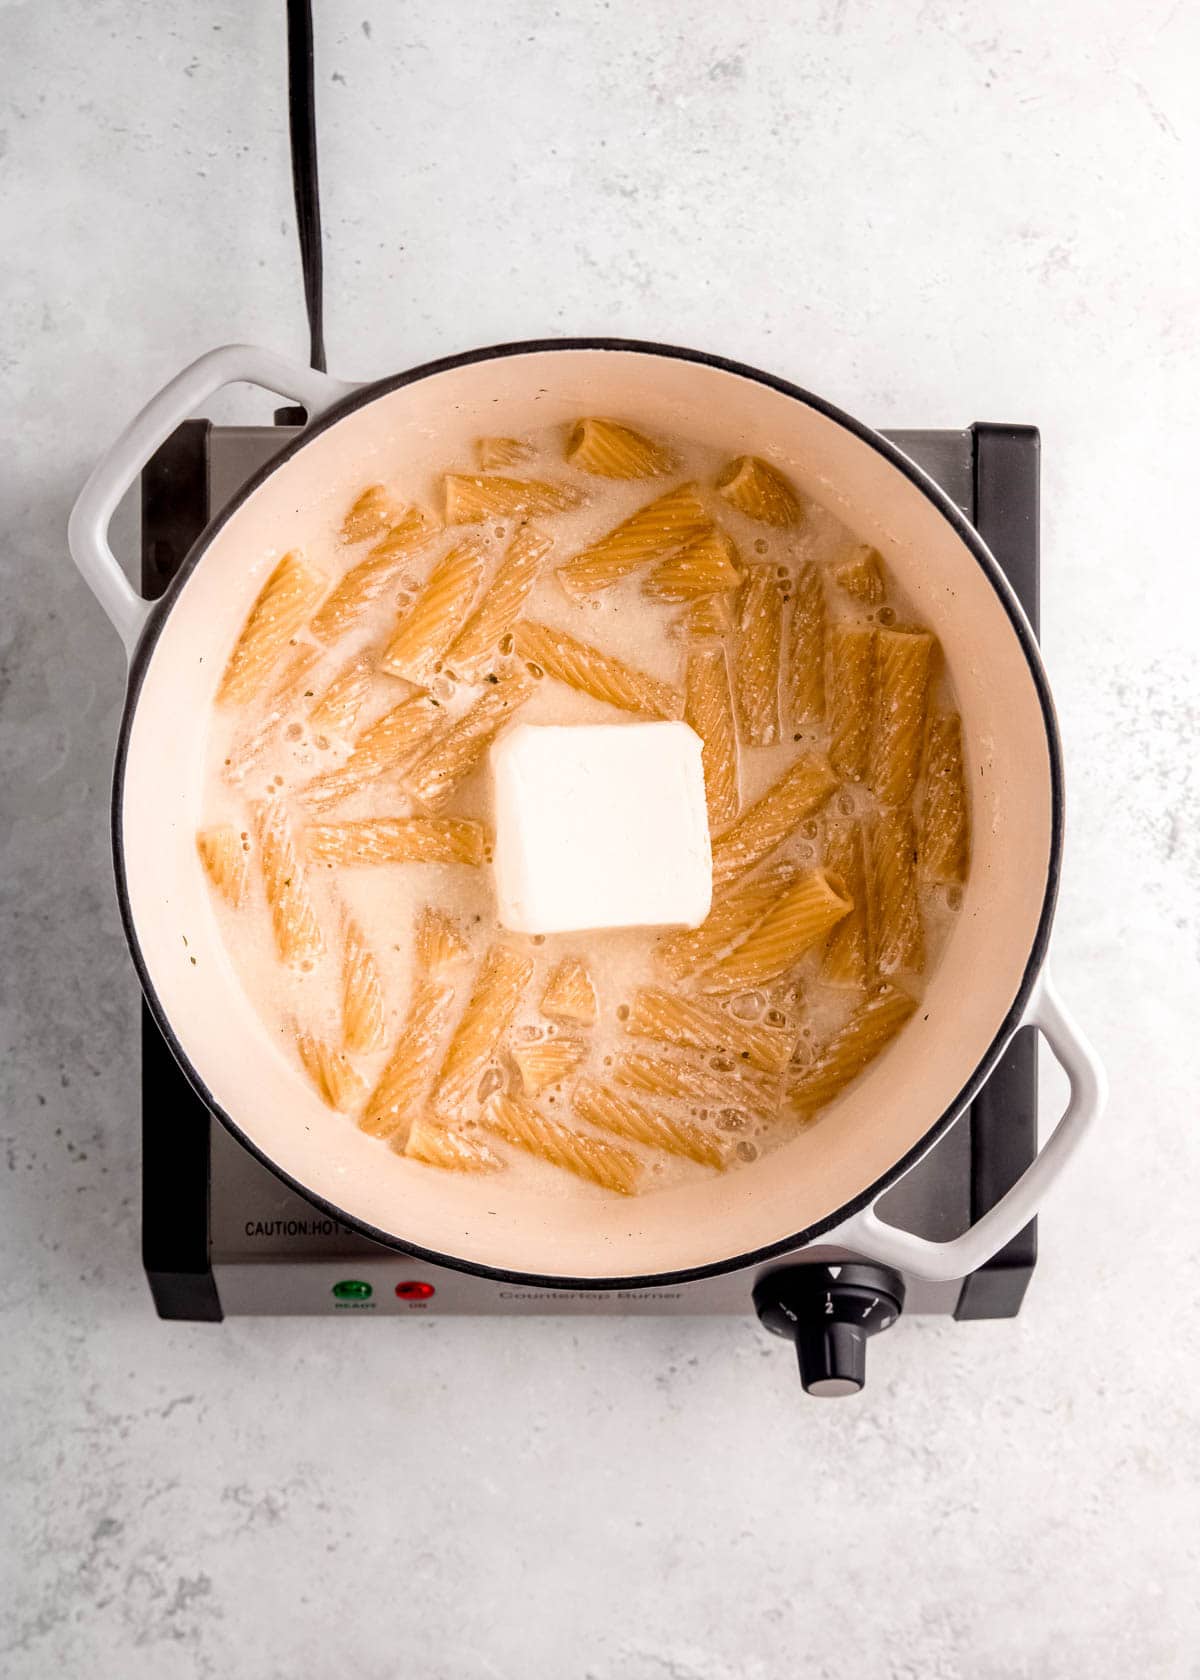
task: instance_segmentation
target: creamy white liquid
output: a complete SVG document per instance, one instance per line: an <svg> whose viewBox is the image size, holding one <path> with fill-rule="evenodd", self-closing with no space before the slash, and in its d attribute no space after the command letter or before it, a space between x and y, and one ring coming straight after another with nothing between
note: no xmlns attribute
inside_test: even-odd
<svg viewBox="0 0 1200 1680"><path fill-rule="evenodd" d="M599 1021L585 1036L588 1057L565 1084L537 1099L543 1112L573 1124L569 1085L583 1073L603 1076L620 1054L665 1048L625 1033L620 1017L638 986L675 986L655 959L655 948L671 931L639 929L528 937L497 927L489 866L396 864L357 868L304 867L326 940L327 956L305 973L286 968L278 961L267 907L252 856L251 893L238 911L214 897L215 913L245 994L243 999L289 1047L295 1021L333 1042L341 1041L338 925L345 907L364 930L380 965L386 1008L386 1047L355 1062L370 1089L403 1022L413 981L412 928L421 906L433 904L453 914L470 944L474 963L495 939L533 956L537 968L510 1031L511 1040L581 1032L548 1020L538 1008L550 972L563 956L584 956L599 994ZM800 533L773 529L736 513L710 487L729 457L671 438L682 465L669 476L625 483L576 472L563 462L563 432L541 434L525 434L539 453L502 474L570 483L587 493L583 507L530 522L555 543L523 615L551 624L682 690L688 645L680 627L688 609L656 602L642 594L643 569L588 603L573 602L556 582L553 570L641 506L685 482L695 481L716 522L734 539L743 561L792 569L801 561L828 562L855 539L827 511L812 506ZM259 720L253 708L213 711L204 796L205 826L231 822L253 846L250 804L270 791L292 801L299 786L348 757L353 739L313 733L305 713L354 654L382 650L416 590L451 543L466 534L486 542L490 568L501 558L517 526L504 519L493 524L452 527L399 571L393 586L313 666L300 697L244 780L230 782L228 764ZM847 1017L860 994L819 984L819 948L767 992L724 1001L734 1015L792 1024L801 1060ZM762 795L798 755L829 744L824 728L791 735L783 706L784 738L776 747L740 750L741 809ZM387 773L359 794L318 815L291 804L298 844L307 823L422 814L406 797L401 776ZM631 716L545 678L518 715L527 723L612 723ZM773 855L811 867L822 862L828 820L872 813L876 802L864 786L843 789ZM693 1117L728 1134L732 1167L794 1134L791 1121L767 1123L747 1114L715 1115L697 1107ZM548 1194L593 1195L603 1193L502 1144L493 1145L515 1175ZM922 888L928 975L954 916L945 888ZM490 820L487 760L438 815ZM414 690L406 683L380 674L353 724L353 736ZM646 1149L645 1190L671 1185L708 1170ZM423 476L411 483L400 474L387 486L397 497L442 514L440 479ZM880 615L845 596L829 579L825 590L829 616L871 623ZM434 690L450 715L467 707L482 690L439 677ZM917 623L896 580L889 575L883 622ZM365 557L371 544L343 547L330 540L318 557L348 570ZM515 1072L502 1052L484 1084L520 1090ZM470 989L473 964L456 971L461 1007ZM937 676L932 702L953 705L944 674ZM329 1113L330 1126L352 1125L354 1117ZM475 472L471 462L447 462L448 470ZM924 979L905 976L906 989L920 991ZM662 1105L682 1117L686 1108Z"/></svg>

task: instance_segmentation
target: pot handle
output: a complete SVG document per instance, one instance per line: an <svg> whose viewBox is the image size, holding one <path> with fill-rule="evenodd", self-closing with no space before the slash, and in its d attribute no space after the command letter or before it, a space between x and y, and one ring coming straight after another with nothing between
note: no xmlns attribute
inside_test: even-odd
<svg viewBox="0 0 1200 1680"><path fill-rule="evenodd" d="M118 504L158 446L213 393L234 382L248 382L302 404L311 420L351 393L356 387L252 345L234 344L210 350L178 374L147 403L93 470L73 508L68 525L68 544L74 561L123 641L128 655L132 653L152 608L129 583L108 542L109 523Z"/></svg>
<svg viewBox="0 0 1200 1680"><path fill-rule="evenodd" d="M1027 1225L1104 1107L1107 1095L1106 1075L1094 1051L1062 1003L1049 976L1043 972L1021 1023L1038 1027L1070 1082L1067 1106L1053 1132L1021 1177L969 1230L951 1241L933 1242L883 1221L871 1206L854 1215L830 1237L838 1246L929 1281L948 1281L964 1277L988 1261Z"/></svg>

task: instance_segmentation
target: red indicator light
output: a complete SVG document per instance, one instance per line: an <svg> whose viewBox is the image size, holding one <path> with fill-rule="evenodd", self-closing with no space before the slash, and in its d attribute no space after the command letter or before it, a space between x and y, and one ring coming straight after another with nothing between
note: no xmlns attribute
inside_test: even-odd
<svg viewBox="0 0 1200 1680"><path fill-rule="evenodd" d="M395 1287L395 1295L402 1300L417 1301L429 1300L435 1293L435 1287L425 1281L401 1281Z"/></svg>

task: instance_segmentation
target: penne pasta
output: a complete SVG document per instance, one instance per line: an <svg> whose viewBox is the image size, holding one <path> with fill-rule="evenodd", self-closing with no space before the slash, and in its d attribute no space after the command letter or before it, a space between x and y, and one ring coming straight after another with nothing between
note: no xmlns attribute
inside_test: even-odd
<svg viewBox="0 0 1200 1680"><path fill-rule="evenodd" d="M521 668L501 676L476 699L469 708L435 736L429 746L406 773L405 784L412 797L429 812L440 810L481 761L494 740L532 695L535 681Z"/></svg>
<svg viewBox="0 0 1200 1680"><path fill-rule="evenodd" d="M569 432L565 452L565 460L576 469L607 478L626 480L654 477L672 470L676 464L676 457L669 449L631 428L607 419L585 418L576 423Z"/></svg>
<svg viewBox="0 0 1200 1680"><path fill-rule="evenodd" d="M374 679L374 662L368 655L359 655L342 668L327 686L309 712L309 725L314 732L345 735L351 732Z"/></svg>
<svg viewBox="0 0 1200 1680"><path fill-rule="evenodd" d="M297 1053L311 1081L325 1104L336 1110L348 1110L359 1100L364 1084L343 1050L305 1029L293 1028L293 1035Z"/></svg>
<svg viewBox="0 0 1200 1680"><path fill-rule="evenodd" d="M390 588L404 564L423 551L438 535L438 525L421 509L415 506L406 510L399 522L387 530L362 561L348 570L337 582L310 622L309 631L318 642L330 643L347 633L362 614Z"/></svg>
<svg viewBox="0 0 1200 1680"><path fill-rule="evenodd" d="M673 555L659 562L643 582L643 593L651 598L672 602L686 602L735 589L742 581L736 548L729 536L711 526L689 541Z"/></svg>
<svg viewBox="0 0 1200 1680"><path fill-rule="evenodd" d="M697 643L712 640L722 641L729 633L731 626L726 598L721 595L709 595L691 603L683 620L683 627L689 639Z"/></svg>
<svg viewBox="0 0 1200 1680"><path fill-rule="evenodd" d="M478 592L484 569L483 548L473 539L466 539L454 545L436 566L398 626L380 661L380 669L390 675L401 677L420 686L427 686L436 674L449 647Z"/></svg>
<svg viewBox="0 0 1200 1680"><path fill-rule="evenodd" d="M313 778L301 787L298 796L307 807L316 811L326 810L359 793L382 775L406 769L431 741L444 715L437 702L423 692L411 695L382 716L360 734L350 755L342 764Z"/></svg>
<svg viewBox="0 0 1200 1680"><path fill-rule="evenodd" d="M415 981L405 1019L382 1072L362 1108L358 1120L359 1127L374 1137L398 1139L402 1147L407 1140L410 1127L424 1112L453 1008L454 994L452 986L433 979L425 978Z"/></svg>
<svg viewBox="0 0 1200 1680"><path fill-rule="evenodd" d="M437 1113L458 1119L477 1098L479 1084L499 1046L533 973L532 960L499 943L489 948L481 962L472 994L456 1027L440 1069L434 1091L433 1106Z"/></svg>
<svg viewBox="0 0 1200 1680"><path fill-rule="evenodd" d="M742 736L749 745L761 747L774 745L779 739L779 699L781 640L784 591L773 567L751 566L738 605L734 639L733 685Z"/></svg>
<svg viewBox="0 0 1200 1680"><path fill-rule="evenodd" d="M868 545L856 545L837 559L832 568L835 581L846 594L865 605L876 606L885 600L886 588L880 555Z"/></svg>
<svg viewBox="0 0 1200 1680"><path fill-rule="evenodd" d="M862 827L858 822L844 822L830 825L824 866L828 874L842 882L854 908L834 926L827 943L821 967L821 979L826 984L841 987L865 988L871 976L869 904Z"/></svg>
<svg viewBox="0 0 1200 1680"><path fill-rule="evenodd" d="M638 989L624 1024L625 1032L681 1047L723 1053L767 1072L780 1073L791 1057L795 1036L782 1029L741 1020L708 1003L701 1003L655 988Z"/></svg>
<svg viewBox="0 0 1200 1680"><path fill-rule="evenodd" d="M522 440L509 437L482 437L475 441L476 455L480 468L486 472L523 463L533 458L535 451L532 445Z"/></svg>
<svg viewBox="0 0 1200 1680"><path fill-rule="evenodd" d="M348 545L356 544L380 535L400 522L406 511L403 503L399 501L380 483L366 487L357 498L345 515L340 532L342 542Z"/></svg>
<svg viewBox="0 0 1200 1680"><path fill-rule="evenodd" d="M477 607L447 651L445 661L447 669L462 677L470 678L486 669L495 658L499 642L512 631L537 580L542 562L551 547L551 540L524 526L514 538Z"/></svg>
<svg viewBox="0 0 1200 1680"><path fill-rule="evenodd" d="M857 1078L906 1023L916 1008L916 1002L899 988L884 986L860 1004L845 1023L822 1047L811 1062L794 1070L788 1084L787 1103L799 1117L808 1118L814 1115Z"/></svg>
<svg viewBox="0 0 1200 1680"><path fill-rule="evenodd" d="M741 456L732 461L716 480L716 491L735 509L749 518L780 528L792 527L800 523L804 512L801 501L787 478L777 469L759 457Z"/></svg>
<svg viewBox="0 0 1200 1680"><path fill-rule="evenodd" d="M357 867L391 863L461 863L479 867L484 860L484 830L482 824L472 821L428 817L424 818L380 818L336 824L311 824L305 831L305 851L312 861L333 866Z"/></svg>
<svg viewBox="0 0 1200 1680"><path fill-rule="evenodd" d="M656 718L679 719L683 710L682 696L675 690L597 648L548 625L530 620L521 622L515 630L515 650L519 658L540 668L546 675L596 699L627 711Z"/></svg>
<svg viewBox="0 0 1200 1680"><path fill-rule="evenodd" d="M740 808L738 744L725 651L720 645L698 645L689 651L686 679L684 718L703 742L702 758L709 827L714 830L732 821Z"/></svg>
<svg viewBox="0 0 1200 1680"><path fill-rule="evenodd" d="M353 918L346 916L343 930L341 998L343 1046L352 1053L368 1053L382 1046L384 1032L383 992L378 966L361 928Z"/></svg>
<svg viewBox="0 0 1200 1680"><path fill-rule="evenodd" d="M700 990L710 993L732 993L766 986L790 971L803 954L822 940L854 907L849 899L820 869L806 872L776 901L754 930L736 947L700 977Z"/></svg>
<svg viewBox="0 0 1200 1680"><path fill-rule="evenodd" d="M492 519L520 516L529 517L563 512L578 505L583 499L581 492L574 487L541 480L526 480L493 475L469 475L447 474L444 479L446 518L449 524L482 523Z"/></svg>
<svg viewBox="0 0 1200 1680"><path fill-rule="evenodd" d="M627 1141L645 1145L720 1170L724 1164L724 1152L717 1138L696 1124L664 1114L641 1098L625 1094L594 1079L582 1079L572 1094L572 1106L580 1118L601 1130L610 1132Z"/></svg>
<svg viewBox="0 0 1200 1680"><path fill-rule="evenodd" d="M244 900L248 881L249 863L245 844L239 832L230 825L221 825L198 832L196 836L197 851L209 880L222 898L234 908L239 908Z"/></svg>
<svg viewBox="0 0 1200 1680"><path fill-rule="evenodd" d="M788 716L793 731L823 722L825 715L825 679L826 611L823 586L819 569L811 563L803 563L798 569L792 589L792 608L789 625L787 673L785 683Z"/></svg>
<svg viewBox="0 0 1200 1680"><path fill-rule="evenodd" d="M414 943L417 962L422 972L436 975L466 959L469 953L467 944L454 920L443 910L427 905L421 911L416 922Z"/></svg>
<svg viewBox="0 0 1200 1680"><path fill-rule="evenodd" d="M876 636L875 673L876 711L870 763L871 787L883 805L902 805L911 798L917 779L925 731L926 709L934 640L927 631L880 629Z"/></svg>
<svg viewBox="0 0 1200 1680"><path fill-rule="evenodd" d="M567 956L557 964L550 977L542 997L540 1006L543 1014L553 1019L564 1020L590 1026L595 1024L598 1010L596 991L590 972L581 958Z"/></svg>
<svg viewBox="0 0 1200 1680"><path fill-rule="evenodd" d="M843 780L862 781L867 773L873 716L875 632L872 628L838 623L831 626L829 634L830 673L827 699L830 736L829 757L832 767Z"/></svg>
<svg viewBox="0 0 1200 1680"><path fill-rule="evenodd" d="M587 1048L581 1041L564 1037L556 1037L527 1043L517 1043L510 1046L509 1053L519 1075L522 1093L528 1097L536 1097L550 1086L560 1083L575 1069L586 1054Z"/></svg>
<svg viewBox="0 0 1200 1680"><path fill-rule="evenodd" d="M960 883L966 879L969 863L969 824L963 760L961 721L957 713L941 713L931 718L928 735L925 787L921 819L920 859L921 873L928 880L945 883Z"/></svg>
<svg viewBox="0 0 1200 1680"><path fill-rule="evenodd" d="M734 883L715 895L708 918L697 928L670 936L659 945L656 954L661 964L676 978L682 978L708 966L726 951L749 935L780 897L794 886L800 875L799 869L790 862L782 862L770 866L760 874Z"/></svg>
<svg viewBox="0 0 1200 1680"><path fill-rule="evenodd" d="M483 1126L510 1143L556 1167L617 1193L635 1194L640 1170L640 1161L631 1151L543 1116L529 1100L497 1092L484 1105L481 1116Z"/></svg>
<svg viewBox="0 0 1200 1680"><path fill-rule="evenodd" d="M422 1116L413 1121L403 1151L405 1156L422 1164L444 1170L465 1173L482 1173L503 1170L505 1163L482 1139L451 1130L428 1117Z"/></svg>
<svg viewBox="0 0 1200 1680"><path fill-rule="evenodd" d="M826 758L816 754L805 754L798 758L755 804L751 806L713 842L713 876L715 888L723 886L736 875L755 866L787 838L805 818L815 813L828 799L838 784Z"/></svg>
<svg viewBox="0 0 1200 1680"><path fill-rule="evenodd" d="M244 705L264 688L273 670L283 656L290 641L312 613L326 588L326 580L294 550L281 558L258 595L230 655L217 695L218 705Z"/></svg>
<svg viewBox="0 0 1200 1680"><path fill-rule="evenodd" d="M282 961L291 966L309 967L323 954L324 944L285 810L278 799L270 798L253 807L261 872L272 924L277 953Z"/></svg>
<svg viewBox="0 0 1200 1680"><path fill-rule="evenodd" d="M881 975L921 971L924 965L924 937L917 893L917 846L914 822L907 811L882 810L870 829L870 885L876 965Z"/></svg>
<svg viewBox="0 0 1200 1680"><path fill-rule="evenodd" d="M686 484L645 505L557 570L556 574L565 592L577 599L600 592L652 560L663 559L708 528L711 522L693 484Z"/></svg>
<svg viewBox="0 0 1200 1680"><path fill-rule="evenodd" d="M687 1061L662 1052L632 1052L617 1059L612 1076L617 1082L654 1096L673 1099L718 1110L747 1111L761 1117L775 1115L781 1096L780 1076L751 1069L743 1063L730 1064L728 1071L714 1070L709 1063Z"/></svg>

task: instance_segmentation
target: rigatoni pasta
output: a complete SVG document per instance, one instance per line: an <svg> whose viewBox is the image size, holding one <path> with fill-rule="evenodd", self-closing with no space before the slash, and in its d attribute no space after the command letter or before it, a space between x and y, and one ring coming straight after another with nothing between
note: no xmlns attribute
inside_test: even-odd
<svg viewBox="0 0 1200 1680"><path fill-rule="evenodd" d="M870 766L872 788L882 804L895 807L910 800L916 784L925 729L927 695L934 642L929 632L884 628L876 633L875 705L876 711Z"/></svg>
<svg viewBox="0 0 1200 1680"><path fill-rule="evenodd" d="M405 566L431 544L438 533L438 526L421 508L414 506L406 509L395 525L383 533L364 559L345 572L324 600L308 626L309 632L318 643L332 643L352 630L358 622L392 587Z"/></svg>
<svg viewBox="0 0 1200 1680"><path fill-rule="evenodd" d="M245 898L249 869L249 861L245 844L238 831L229 824L222 824L199 832L196 837L197 850L206 872L215 889L234 908L239 908Z"/></svg>
<svg viewBox="0 0 1200 1680"><path fill-rule="evenodd" d="M441 811L467 776L476 768L493 741L530 697L534 684L526 672L519 669L505 674L444 729L435 735L427 749L408 770L404 779L412 797L425 811Z"/></svg>
<svg viewBox="0 0 1200 1680"><path fill-rule="evenodd" d="M829 935L820 971L821 979L830 986L865 988L872 971L869 898L862 824L854 820L830 824L825 854L825 867L830 876L842 884L852 906L850 912L836 923Z"/></svg>
<svg viewBox="0 0 1200 1680"><path fill-rule="evenodd" d="M253 811L263 885L274 934L275 945L281 961L292 966L311 966L324 952L324 940L285 808L280 800L274 798L260 802Z"/></svg>
<svg viewBox="0 0 1200 1680"><path fill-rule="evenodd" d="M792 970L805 952L823 940L833 927L854 908L842 887L818 869L804 874L777 899L757 926L731 951L700 976L700 990L710 993L736 993L766 986Z"/></svg>
<svg viewBox="0 0 1200 1680"><path fill-rule="evenodd" d="M703 742L703 768L710 829L722 828L737 816L739 808L739 748L734 720L732 697L725 652L721 646L700 644L691 650L687 660L684 718Z"/></svg>
<svg viewBox="0 0 1200 1680"><path fill-rule="evenodd" d="M499 644L513 629L536 582L544 558L551 548L550 539L525 526L516 534L488 585L478 606L449 647L445 661L447 668L459 676L471 677L495 660Z"/></svg>
<svg viewBox="0 0 1200 1680"><path fill-rule="evenodd" d="M550 975L541 999L541 1012L548 1017L588 1026L594 1025L597 1018L598 1004L595 985L586 963L579 957L565 957L555 967Z"/></svg>
<svg viewBox="0 0 1200 1680"><path fill-rule="evenodd" d="M455 995L452 985L435 978L418 978L414 984L404 1022L374 1086L363 1105L358 1120L359 1127L375 1137L407 1139L409 1127L424 1111L452 1016Z"/></svg>
<svg viewBox="0 0 1200 1680"><path fill-rule="evenodd" d="M537 1097L549 1087L559 1084L586 1058L587 1046L585 1041L560 1036L528 1042L517 1042L510 1046L509 1054L519 1076L522 1093L528 1097Z"/></svg>
<svg viewBox="0 0 1200 1680"><path fill-rule="evenodd" d="M733 663L736 703L742 736L750 747L772 746L779 738L779 701L784 589L773 568L766 566L751 567L738 604Z"/></svg>
<svg viewBox="0 0 1200 1680"><path fill-rule="evenodd" d="M384 1009L382 985L377 961L362 929L352 917L346 916L343 930L341 1002L343 1047L349 1052L359 1054L373 1051L382 1044L384 1029Z"/></svg>
<svg viewBox="0 0 1200 1680"><path fill-rule="evenodd" d="M829 727L829 760L837 775L848 781L861 781L866 777L874 717L875 631L872 627L839 623L831 627L829 638L829 685L827 696Z"/></svg>
<svg viewBox="0 0 1200 1680"><path fill-rule="evenodd" d="M584 418L571 428L566 445L565 460L580 471L612 479L637 479L653 477L671 471L677 462L674 453L664 445L632 428L611 420L599 418Z"/></svg>
<svg viewBox="0 0 1200 1680"><path fill-rule="evenodd" d="M748 518L781 528L791 527L800 523L803 512L802 504L796 492L784 474L765 460L752 456L741 456L732 461L716 479L716 490L731 506Z"/></svg>
<svg viewBox="0 0 1200 1680"><path fill-rule="evenodd" d="M921 873L932 882L959 883L966 878L969 854L969 823L964 773L961 721L957 713L940 713L931 720L928 734L925 790L922 808L920 844Z"/></svg>
<svg viewBox="0 0 1200 1680"><path fill-rule="evenodd" d="M362 1092L362 1080L344 1049L317 1036L307 1029L296 1027L294 1031L294 1041L299 1059L322 1100L329 1107L338 1110L347 1110L354 1106Z"/></svg>
<svg viewBox="0 0 1200 1680"><path fill-rule="evenodd" d="M582 1197L581 1218L598 1196L645 1195L744 1168L817 1119L906 1028L952 928L970 867L972 752L936 642L881 555L800 493L777 440L732 460L631 416L557 416L529 433L498 405L491 432L418 469L390 450L385 482L353 485L302 554L281 529L276 563L237 637L213 656L213 747L193 860L239 973L296 1071L298 1125L361 1128L401 1199L410 1175L442 1173L447 1198L543 1193ZM712 907L699 927L631 927L531 936L500 925L491 867L495 810L488 759L513 720L625 730L680 717L699 738L712 862ZM649 833L645 867L672 869ZM597 802L596 821L626 821Z"/></svg>
<svg viewBox="0 0 1200 1680"><path fill-rule="evenodd" d="M787 715L793 730L801 730L824 722L826 700L825 667L827 614L820 572L815 565L807 562L800 565L793 580L791 612L789 622L787 668L785 686Z"/></svg>
<svg viewBox="0 0 1200 1680"><path fill-rule="evenodd" d="M433 1099L435 1111L452 1118L462 1115L477 1097L479 1083L506 1032L522 995L533 975L533 961L508 947L498 944L489 948L482 961L473 990L457 1025L438 1076Z"/></svg>
<svg viewBox="0 0 1200 1680"><path fill-rule="evenodd" d="M424 687L435 675L476 595L484 572L485 560L480 544L468 539L455 544L435 567L417 597L400 622L380 661L381 670Z"/></svg>
<svg viewBox="0 0 1200 1680"><path fill-rule="evenodd" d="M582 1079L575 1087L572 1099L574 1109L579 1118L626 1141L685 1157L699 1164L719 1169L724 1165L724 1152L716 1138L704 1128L657 1108L646 1100L619 1091L594 1079Z"/></svg>
<svg viewBox="0 0 1200 1680"><path fill-rule="evenodd" d="M627 1033L686 1048L726 1053L766 1072L780 1072L789 1060L794 1044L792 1036L784 1030L739 1019L709 1003L703 1003L657 988L641 988L634 996L624 1026Z"/></svg>
<svg viewBox="0 0 1200 1680"><path fill-rule="evenodd" d="M801 822L824 805L838 784L827 761L818 754L804 754L776 781L760 799L743 812L736 822L714 840L712 849L714 886L719 887L744 870L751 869L798 829Z"/></svg>
<svg viewBox="0 0 1200 1680"><path fill-rule="evenodd" d="M833 575L838 585L853 599L868 606L878 606L886 597L886 586L881 562L878 552L866 545L856 545L840 556L833 566Z"/></svg>
<svg viewBox="0 0 1200 1680"><path fill-rule="evenodd" d="M291 640L311 614L326 588L326 580L297 551L287 553L273 570L259 594L230 655L218 693L218 703L229 706L243 705L263 688Z"/></svg>
<svg viewBox="0 0 1200 1680"><path fill-rule="evenodd" d="M514 1146L599 1187L622 1194L635 1194L642 1165L633 1151L589 1133L584 1133L544 1115L528 1099L497 1092L484 1105L480 1120L487 1129Z"/></svg>
<svg viewBox="0 0 1200 1680"><path fill-rule="evenodd" d="M898 987L885 986L864 1000L854 1011L846 1022L817 1052L811 1061L797 1068L788 1083L787 1100L790 1107L802 1118L811 1118L863 1072L867 1066L910 1018L916 1007L915 1000Z"/></svg>
<svg viewBox="0 0 1200 1680"><path fill-rule="evenodd" d="M600 649L545 624L527 621L520 624L514 635L516 655L546 675L607 704L645 716L668 719L680 717L684 705L678 691L633 668Z"/></svg>
<svg viewBox="0 0 1200 1680"><path fill-rule="evenodd" d="M304 832L306 855L314 862L332 866L357 867L394 863L461 864L477 866L483 863L484 831L481 824L466 819L415 818L379 818L331 824L311 824Z"/></svg>
<svg viewBox="0 0 1200 1680"><path fill-rule="evenodd" d="M541 480L520 479L497 475L473 475L447 474L444 480L446 519L449 524L480 523L497 518L546 515L562 512L574 506L582 499L580 491L568 485Z"/></svg>
<svg viewBox="0 0 1200 1680"><path fill-rule="evenodd" d="M559 568L557 574L563 589L576 600L611 587L622 578L651 561L665 558L708 529L710 518L694 484L686 484L645 505Z"/></svg>
<svg viewBox="0 0 1200 1680"><path fill-rule="evenodd" d="M347 511L340 529L341 541L346 544L357 544L379 535L398 524L404 516L405 506L383 485L378 483L366 487L358 496Z"/></svg>
<svg viewBox="0 0 1200 1680"><path fill-rule="evenodd" d="M917 894L917 837L914 823L910 813L884 810L875 819L870 828L871 869L871 892L876 961L880 974L919 973L924 966L924 934Z"/></svg>
<svg viewBox="0 0 1200 1680"><path fill-rule="evenodd" d="M306 807L314 811L326 811L363 791L387 773L400 771L408 767L428 745L443 721L443 714L437 703L426 693L415 693L401 701L360 733L350 754L341 764L303 783L297 793Z"/></svg>
<svg viewBox="0 0 1200 1680"><path fill-rule="evenodd" d="M447 1171L476 1174L503 1170L505 1162L483 1139L452 1130L427 1116L419 1116L411 1125L402 1150L405 1156L424 1165Z"/></svg>
<svg viewBox="0 0 1200 1680"><path fill-rule="evenodd" d="M686 602L736 589L742 580L737 551L731 539L713 526L693 538L675 553L657 564L643 582L643 593L649 597L670 602Z"/></svg>
<svg viewBox="0 0 1200 1680"><path fill-rule="evenodd" d="M659 945L656 952L657 960L678 979L710 966L718 957L748 936L770 910L796 882L800 873L795 863L786 861L771 865L759 873L739 878L715 894L709 916L698 928L670 936Z"/></svg>

